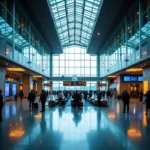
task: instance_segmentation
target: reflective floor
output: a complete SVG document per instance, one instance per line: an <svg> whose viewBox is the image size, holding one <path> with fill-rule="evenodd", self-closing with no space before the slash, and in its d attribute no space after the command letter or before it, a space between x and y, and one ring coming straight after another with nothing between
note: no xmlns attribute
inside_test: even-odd
<svg viewBox="0 0 150 150"><path fill-rule="evenodd" d="M65 107L61 106L54 108L47 108L45 113L33 112L33 113L28 111L28 103L24 99L23 103L19 102L16 103L10 102L6 104L3 110L3 115L4 121L0 123L0 150L117 150L115 149L122 150L150 150L149 142L150 144L150 113L147 118L144 113L145 113L144 105L133 101L130 105L130 115L122 114L122 105L121 101L113 100L109 100L110 108L100 108L84 104L83 109L74 109L69 106Z"/></svg>

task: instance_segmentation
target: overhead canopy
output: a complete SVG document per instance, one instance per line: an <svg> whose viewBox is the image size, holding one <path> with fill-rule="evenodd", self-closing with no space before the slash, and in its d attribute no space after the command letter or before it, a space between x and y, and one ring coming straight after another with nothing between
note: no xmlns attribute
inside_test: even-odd
<svg viewBox="0 0 150 150"><path fill-rule="evenodd" d="M94 29L103 3L103 0L47 0L55 25L59 38L61 44L63 48L72 45L77 45L82 46L88 48L92 35Z"/></svg>

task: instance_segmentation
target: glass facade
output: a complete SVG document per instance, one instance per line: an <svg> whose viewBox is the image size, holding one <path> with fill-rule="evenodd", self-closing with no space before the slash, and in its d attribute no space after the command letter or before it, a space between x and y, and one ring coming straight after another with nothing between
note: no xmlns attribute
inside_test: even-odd
<svg viewBox="0 0 150 150"><path fill-rule="evenodd" d="M72 46L74 47L70 47L64 48L64 53L57 56L54 55L53 58L53 76L55 77L59 77L63 76L68 77L73 77L71 76L76 75L79 77L97 77L97 56L91 56L88 54L86 54L86 49L82 47L76 46Z"/></svg>
<svg viewBox="0 0 150 150"><path fill-rule="evenodd" d="M48 77L50 76L50 50L46 43L44 41L42 37L30 19L18 1L2 0L0 0L0 55L7 57L28 68L35 71Z"/></svg>
<svg viewBox="0 0 150 150"><path fill-rule="evenodd" d="M77 1L71 0L47 0L55 25L62 47L66 47L72 45L79 45L84 47L88 47L93 31L97 21L97 19L103 3L103 0L75 0Z"/></svg>
<svg viewBox="0 0 150 150"><path fill-rule="evenodd" d="M118 26L108 41L101 50L100 53L100 77L103 77L116 72L117 71L125 68L149 57L150 57L150 28L150 4L148 0L144 0L140 1L141 0L136 0L133 6L132 6L127 14Z"/></svg>
<svg viewBox="0 0 150 150"><path fill-rule="evenodd" d="M97 82L95 81L90 81L86 82L86 86L85 87L83 86L63 86L63 81L58 81L60 82L54 81L53 84L53 89L54 91L63 90L83 90L81 91L88 90L86 91L93 90L97 90Z"/></svg>

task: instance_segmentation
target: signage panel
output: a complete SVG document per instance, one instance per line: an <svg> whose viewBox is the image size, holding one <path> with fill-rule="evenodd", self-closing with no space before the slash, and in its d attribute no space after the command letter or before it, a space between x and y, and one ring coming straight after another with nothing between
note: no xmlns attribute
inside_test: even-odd
<svg viewBox="0 0 150 150"><path fill-rule="evenodd" d="M86 82L84 81L64 81L63 84L63 86L86 86Z"/></svg>

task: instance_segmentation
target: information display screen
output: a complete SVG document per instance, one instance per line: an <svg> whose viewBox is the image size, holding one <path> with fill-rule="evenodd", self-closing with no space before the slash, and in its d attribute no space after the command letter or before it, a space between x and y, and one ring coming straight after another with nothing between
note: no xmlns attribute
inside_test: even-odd
<svg viewBox="0 0 150 150"><path fill-rule="evenodd" d="M5 96L10 96L10 83L5 83Z"/></svg>
<svg viewBox="0 0 150 150"><path fill-rule="evenodd" d="M130 80L131 78L131 82L137 82L138 80L138 76L131 76Z"/></svg>
<svg viewBox="0 0 150 150"><path fill-rule="evenodd" d="M13 83L12 86L12 96L15 96L17 91L17 87L16 83Z"/></svg>
<svg viewBox="0 0 150 150"><path fill-rule="evenodd" d="M128 82L132 81L131 80L131 77L129 76L124 76L123 81Z"/></svg>
<svg viewBox="0 0 150 150"><path fill-rule="evenodd" d="M138 76L138 80L139 82L143 82L143 77L142 76Z"/></svg>
<svg viewBox="0 0 150 150"><path fill-rule="evenodd" d="M141 76L123 76L123 81L126 82L143 82L143 77Z"/></svg>

